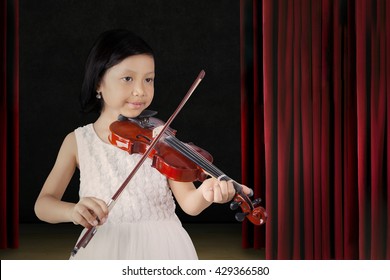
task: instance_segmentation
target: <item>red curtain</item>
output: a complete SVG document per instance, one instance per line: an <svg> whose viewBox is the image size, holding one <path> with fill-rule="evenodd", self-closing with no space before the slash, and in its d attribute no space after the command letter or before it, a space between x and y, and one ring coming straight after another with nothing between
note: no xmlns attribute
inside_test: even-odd
<svg viewBox="0 0 390 280"><path fill-rule="evenodd" d="M390 140L390 3L385 0L332 1L328 0L241 0L241 66L242 126L242 170L243 182L254 187L258 195L262 195L269 218L264 230L252 226L247 223L243 224L243 247L265 248L266 259L390 259Z"/></svg>
<svg viewBox="0 0 390 280"><path fill-rule="evenodd" d="M19 4L17 0L13 1L9 0L7 1L0 1L0 16L2 23L0 33L2 38L0 45L0 63L1 67L0 78L1 113L0 122L1 135L0 140L0 197L0 249L9 248L17 248L19 245L19 215L18 208L19 186L19 112L18 108L19 100L19 29Z"/></svg>

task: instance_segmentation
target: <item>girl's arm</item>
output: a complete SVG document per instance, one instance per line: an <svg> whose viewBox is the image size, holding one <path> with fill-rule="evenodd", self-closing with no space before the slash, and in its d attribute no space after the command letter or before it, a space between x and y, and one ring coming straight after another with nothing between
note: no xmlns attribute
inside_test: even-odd
<svg viewBox="0 0 390 280"><path fill-rule="evenodd" d="M225 203L231 201L235 194L235 191L232 183L225 181L220 181L215 178L209 178L204 181L200 187L196 188L193 183L189 182L180 182L169 180L170 187L175 197L183 211L190 215L194 216L200 214L202 211L213 203ZM243 185L243 189L246 194L250 194L251 190L247 187Z"/></svg>
<svg viewBox="0 0 390 280"><path fill-rule="evenodd" d="M63 195L72 177L77 166L77 146L74 131L66 136L60 149L54 166L45 182L39 195L36 201L34 210L38 218L49 223L72 222L76 224L80 224L85 227L89 227L98 223L96 217L98 217L103 223L108 212L105 202L95 198L85 198L79 201L77 204L63 201L61 201Z"/></svg>

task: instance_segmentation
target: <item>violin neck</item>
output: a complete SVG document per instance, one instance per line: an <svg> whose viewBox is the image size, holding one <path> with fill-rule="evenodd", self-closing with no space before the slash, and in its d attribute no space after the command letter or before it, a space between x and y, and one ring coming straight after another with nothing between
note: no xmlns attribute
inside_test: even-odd
<svg viewBox="0 0 390 280"><path fill-rule="evenodd" d="M178 140L175 136L170 135L166 137L165 136L164 141L166 142L173 148L203 169L204 171L212 176L221 180L228 181L232 180L233 181L233 185L236 191L241 194L242 190L242 186L233 180L209 161L200 154L194 149L190 146Z"/></svg>
<svg viewBox="0 0 390 280"><path fill-rule="evenodd" d="M205 171L214 177L218 178L219 177L224 175L224 173L213 165L210 161L206 159L191 147L182 142L175 137L171 135L167 136L164 140L173 148L203 169Z"/></svg>

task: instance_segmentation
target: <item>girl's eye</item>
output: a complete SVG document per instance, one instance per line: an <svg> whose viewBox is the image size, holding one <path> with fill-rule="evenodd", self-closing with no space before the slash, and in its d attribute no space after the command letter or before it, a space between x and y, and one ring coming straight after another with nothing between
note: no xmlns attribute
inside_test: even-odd
<svg viewBox="0 0 390 280"><path fill-rule="evenodd" d="M153 83L154 81L154 79L152 78L146 78L146 82L149 83Z"/></svg>
<svg viewBox="0 0 390 280"><path fill-rule="evenodd" d="M133 80L132 77L126 77L122 78L124 81L129 82Z"/></svg>

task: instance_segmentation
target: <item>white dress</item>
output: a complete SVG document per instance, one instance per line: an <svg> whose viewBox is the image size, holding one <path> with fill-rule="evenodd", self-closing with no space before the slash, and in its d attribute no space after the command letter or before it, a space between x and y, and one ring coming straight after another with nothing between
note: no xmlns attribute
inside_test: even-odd
<svg viewBox="0 0 390 280"><path fill-rule="evenodd" d="M166 178L150 165L152 161L148 158L143 164L119 197L109 214L106 223L97 227L97 232L85 248L80 248L77 254L69 259L189 259L198 259L196 251L190 238L175 213L175 203ZM108 202L125 180L142 156L137 154L132 155L112 145L105 143L97 136L92 123L75 130L80 168L80 197L96 197ZM84 234L85 228L80 236Z"/></svg>

